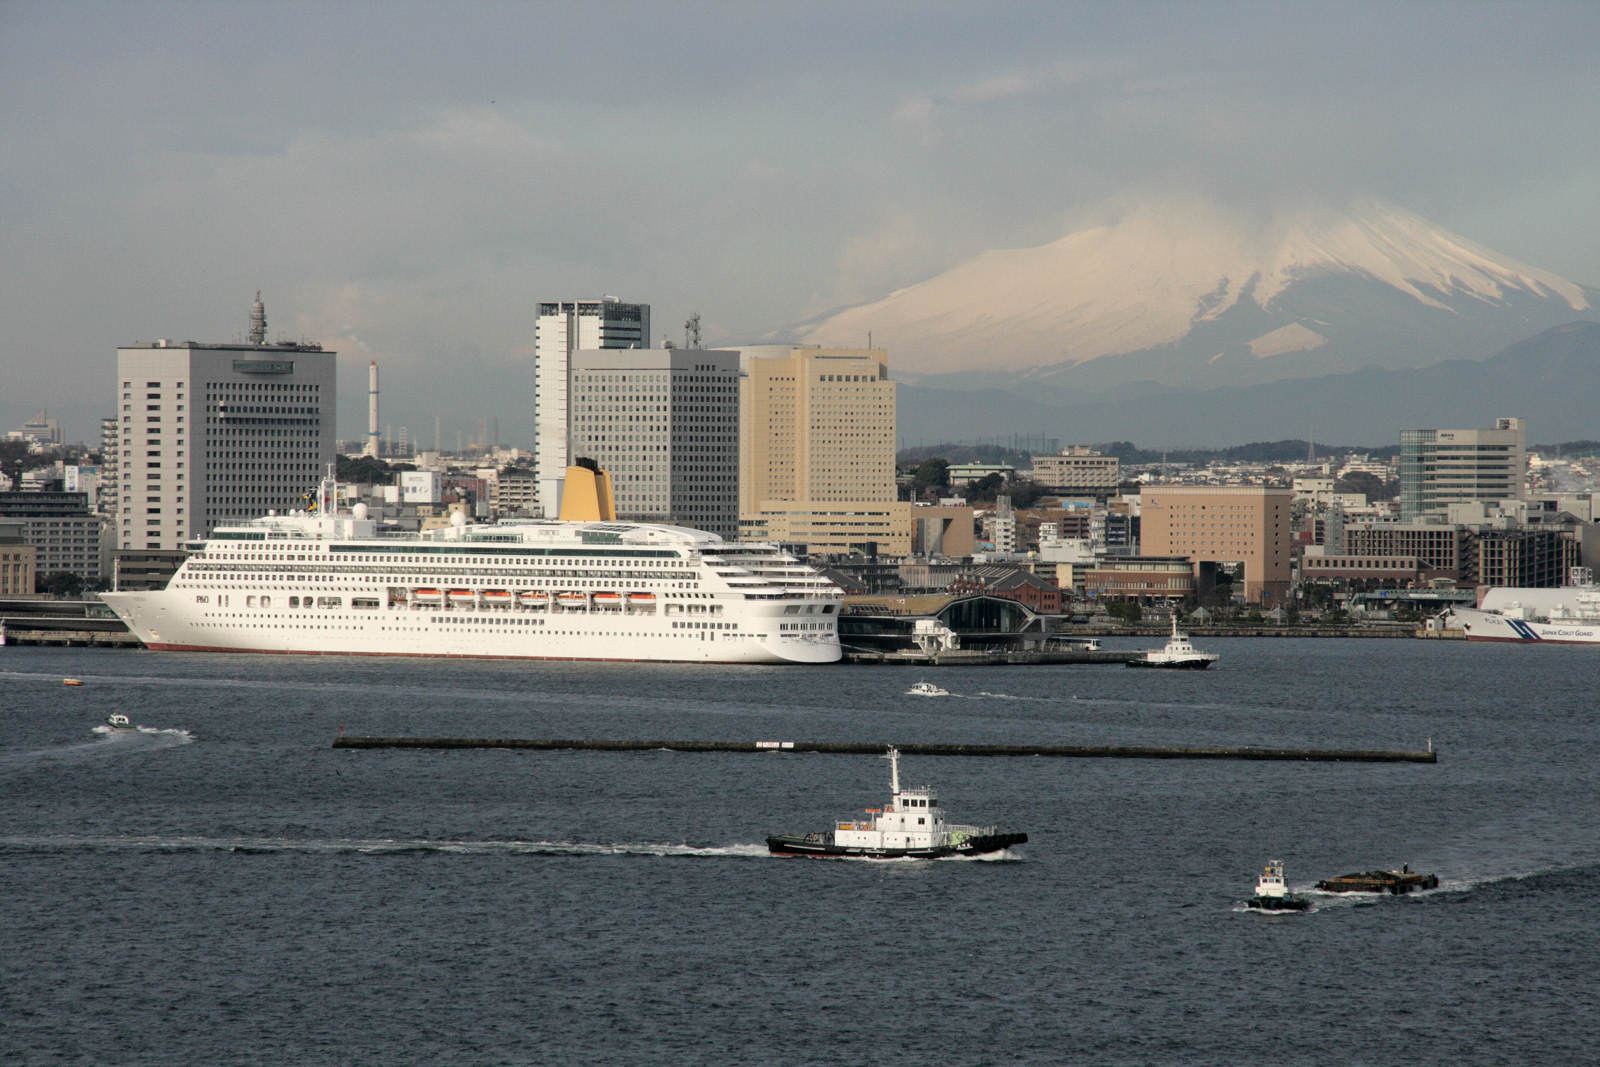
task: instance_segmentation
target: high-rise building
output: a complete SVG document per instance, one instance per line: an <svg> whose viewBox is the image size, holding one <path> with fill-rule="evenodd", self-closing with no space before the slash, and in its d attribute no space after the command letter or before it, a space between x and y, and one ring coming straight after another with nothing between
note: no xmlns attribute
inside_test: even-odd
<svg viewBox="0 0 1600 1067"><path fill-rule="evenodd" d="M739 399L740 361L737 351L682 349L582 350L571 353L570 439L573 456L592 458L610 475L617 518L676 524L711 531L731 541L739 535Z"/></svg>
<svg viewBox="0 0 1600 1067"><path fill-rule="evenodd" d="M1527 467L1525 424L1522 418L1499 418L1492 429L1468 430L1417 429L1401 431L1399 465L1401 518L1407 520L1445 511L1451 503L1525 500L1525 478Z"/></svg>
<svg viewBox="0 0 1600 1067"><path fill-rule="evenodd" d="M650 305L624 303L609 295L599 300L539 302L535 327L534 394L535 473L539 480L539 506L547 517L557 516L562 478L574 457L569 449L570 425L569 411L570 357L577 350L647 348L650 336Z"/></svg>
<svg viewBox="0 0 1600 1067"><path fill-rule="evenodd" d="M1186 556L1198 569L1202 591L1210 586L1214 569L1221 565L1241 565L1245 601L1274 605L1286 595L1290 585L1293 532L1291 521L1292 489L1254 486L1204 486L1150 485L1141 489L1140 525L1141 551L1146 556Z"/></svg>
<svg viewBox="0 0 1600 1067"><path fill-rule="evenodd" d="M117 453L104 474L116 480L115 545L120 549L175 550L225 524L302 506L335 458L336 354L316 344L213 344L161 341L118 348ZM264 336L264 320L252 336Z"/></svg>
<svg viewBox="0 0 1600 1067"><path fill-rule="evenodd" d="M888 376L886 351L879 349L830 349L778 346L740 348L743 375L740 394L740 525L742 538L803 544L814 553L910 554L912 528L910 503L898 501L895 479L896 384Z"/></svg>

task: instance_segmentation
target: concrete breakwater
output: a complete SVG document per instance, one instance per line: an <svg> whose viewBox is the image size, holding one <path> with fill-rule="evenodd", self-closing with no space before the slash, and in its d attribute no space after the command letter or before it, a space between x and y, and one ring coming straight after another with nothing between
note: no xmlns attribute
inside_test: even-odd
<svg viewBox="0 0 1600 1067"><path fill-rule="evenodd" d="M1301 749L1244 747L1105 746L955 744L897 744L901 753L910 756L1065 757L1159 759L1213 759L1340 762L1392 762L1437 763L1437 754L1430 743L1426 750ZM761 753L784 752L824 754L883 755L885 744L846 742L670 740L381 737L341 736L332 742L335 749L472 749L575 750L625 752L662 750L685 752Z"/></svg>

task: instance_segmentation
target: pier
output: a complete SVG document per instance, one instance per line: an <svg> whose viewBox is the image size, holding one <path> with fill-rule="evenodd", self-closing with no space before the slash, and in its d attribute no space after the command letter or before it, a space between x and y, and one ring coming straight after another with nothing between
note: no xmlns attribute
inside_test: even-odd
<svg viewBox="0 0 1600 1067"><path fill-rule="evenodd" d="M1431 744L1424 750L1305 749L1242 747L1111 746L956 744L897 744L903 756L1037 757L1348 762L1437 763L1437 755ZM556 739L341 736L331 746L340 749L509 749L542 751L571 750L618 752L657 751L771 754L775 752L845 755L882 755L888 746L882 743L779 741Z"/></svg>

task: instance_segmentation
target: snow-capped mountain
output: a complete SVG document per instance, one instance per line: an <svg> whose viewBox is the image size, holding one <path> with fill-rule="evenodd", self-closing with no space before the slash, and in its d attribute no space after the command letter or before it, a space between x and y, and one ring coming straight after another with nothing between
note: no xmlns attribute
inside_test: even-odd
<svg viewBox="0 0 1600 1067"><path fill-rule="evenodd" d="M1367 198L1341 210L1303 208L1251 220L1201 200L1173 198L1124 209L1108 224L1085 228L1040 247L988 251L931 279L794 330L800 341L825 344L855 343L868 332L888 351L896 377L944 385L1026 383L1031 390L1098 391L1139 381L1157 388L1222 386L1332 373L1368 366L1415 367L1450 358L1481 358L1552 325L1592 316L1596 293L1561 277L1495 253L1388 202Z"/></svg>

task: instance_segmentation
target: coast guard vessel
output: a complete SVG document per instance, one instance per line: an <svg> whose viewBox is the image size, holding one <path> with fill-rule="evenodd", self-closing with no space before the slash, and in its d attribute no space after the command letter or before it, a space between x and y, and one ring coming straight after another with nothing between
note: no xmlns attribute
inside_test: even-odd
<svg viewBox="0 0 1600 1067"><path fill-rule="evenodd" d="M1575 567L1569 572L1568 585L1554 588L1495 587L1486 592L1477 608L1451 608L1440 620L1445 628L1461 630L1468 641L1600 645L1600 585L1595 584L1591 567Z"/></svg>
<svg viewBox="0 0 1600 1067"><path fill-rule="evenodd" d="M569 469L562 519L469 526L459 514L447 529L401 534L382 530L361 505L341 513L331 477L322 484L315 507L216 529L208 539L188 545L190 554L164 590L104 593L100 596L149 649L163 650L732 663L828 663L840 659L837 621L842 592L815 569L771 544L725 542L716 534L675 526L615 520L608 476L591 465Z"/></svg>

